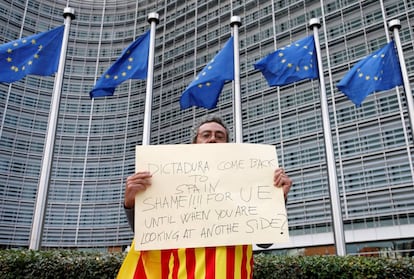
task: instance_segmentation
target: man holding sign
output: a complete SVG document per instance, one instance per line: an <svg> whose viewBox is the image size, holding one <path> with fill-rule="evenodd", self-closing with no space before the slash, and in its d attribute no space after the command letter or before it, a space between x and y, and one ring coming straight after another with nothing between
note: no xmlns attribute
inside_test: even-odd
<svg viewBox="0 0 414 279"><path fill-rule="evenodd" d="M252 245L243 245L208 247L186 248L160 250L134 251L135 242L121 268L118 278L146 278L150 279L161 278L205 278L209 279L218 278L226 278L243 279L252 278L253 270L253 260ZM134 228L134 216L135 198L137 194L145 191L152 183L152 174L148 171L140 171L127 178L124 205L128 220L132 228ZM192 142L196 144L205 143L225 143L229 142L229 132L225 124L218 117L213 117L203 120L195 131L195 135ZM285 200L292 184L291 179L285 174L283 169L277 167L273 173L273 186L283 188L283 190Z"/></svg>

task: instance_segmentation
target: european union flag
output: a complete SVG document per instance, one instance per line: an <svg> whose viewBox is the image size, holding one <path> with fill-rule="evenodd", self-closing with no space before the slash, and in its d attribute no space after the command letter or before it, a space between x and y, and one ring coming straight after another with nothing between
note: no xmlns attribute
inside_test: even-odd
<svg viewBox="0 0 414 279"><path fill-rule="evenodd" d="M338 89L344 93L356 106L360 106L364 99L373 92L387 90L403 84L401 69L395 49L394 41L392 41L384 47L371 54L356 64L342 79L337 85Z"/></svg>
<svg viewBox="0 0 414 279"><path fill-rule="evenodd" d="M61 49L64 30L64 26L60 26L49 31L23 38L4 44L0 46L0 82L4 82L11 83L19 80L30 74L44 76L49 76L54 74L58 68Z"/></svg>
<svg viewBox="0 0 414 279"><path fill-rule="evenodd" d="M181 110L192 106L203 107L209 109L215 108L217 104L219 96L226 81L234 80L234 49L233 36L226 43L222 50L210 61L185 90L180 99Z"/></svg>
<svg viewBox="0 0 414 279"><path fill-rule="evenodd" d="M120 56L115 62L99 79L90 93L91 98L108 96L112 96L117 86L128 79L145 79L147 78L150 37L150 31L147 31L125 49Z"/></svg>
<svg viewBox="0 0 414 279"><path fill-rule="evenodd" d="M305 79L309 79L318 78L318 71L315 47L314 38L313 36L309 36L304 38L273 52L254 64L254 68L260 70L270 86L281 86Z"/></svg>

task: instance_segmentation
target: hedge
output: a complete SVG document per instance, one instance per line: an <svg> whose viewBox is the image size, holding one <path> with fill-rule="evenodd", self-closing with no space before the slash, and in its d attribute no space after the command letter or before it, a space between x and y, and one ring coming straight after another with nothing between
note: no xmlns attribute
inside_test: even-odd
<svg viewBox="0 0 414 279"><path fill-rule="evenodd" d="M121 253L109 253L87 252L72 250L65 250L60 250L37 251L29 250L0 250L0 278L4 279L37 278L45 279L66 278L103 278L115 278L125 255Z"/></svg>
<svg viewBox="0 0 414 279"><path fill-rule="evenodd" d="M310 278L387 278L414 278L414 258L403 258L395 259L375 257L343 256L277 256L270 254L255 254L254 259L254 279L287 278L292 279L299 278L303 279ZM29 278L86 278L90 279L115 278L118 271L126 254L120 253L85 252L73 250L50 250L46 251L16 250L0 250L0 278L10 279Z"/></svg>
<svg viewBox="0 0 414 279"><path fill-rule="evenodd" d="M254 278L262 278L271 279L276 278L281 279L285 278L294 279L299 278L303 279L310 278L326 279L335 278L341 279L350 278L388 278L414 278L414 258L401 258L397 259L377 257L349 256L277 256L266 254L260 254L255 256Z"/></svg>

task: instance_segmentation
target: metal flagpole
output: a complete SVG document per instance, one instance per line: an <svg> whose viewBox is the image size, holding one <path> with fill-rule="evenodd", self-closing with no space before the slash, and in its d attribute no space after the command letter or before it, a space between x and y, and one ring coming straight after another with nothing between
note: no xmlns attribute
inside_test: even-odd
<svg viewBox="0 0 414 279"><path fill-rule="evenodd" d="M403 52L400 38L399 34L399 30L401 26L400 20L396 19L389 21L389 30L393 31L395 44L397 49L403 81L406 97L407 102L409 119L410 119L411 130L414 138L414 103L411 89L407 71Z"/></svg>
<svg viewBox="0 0 414 279"><path fill-rule="evenodd" d="M313 30L317 57L320 84L321 108L324 132L326 160L328 173L331 204L331 210L332 214L334 235L337 255L342 256L346 255L346 251L342 216L340 200L337 181L336 166L333 149L331 130L329 118L328 104L326 96L325 84L322 63L321 54L318 31L321 25L319 19L314 18L309 21L309 28Z"/></svg>
<svg viewBox="0 0 414 279"><path fill-rule="evenodd" d="M159 17L158 13L149 13L148 17L148 21L151 25L150 34L150 40L149 53L147 74L146 91L146 96L144 118L144 123L143 132L142 145L149 145L150 143L151 120L152 116L152 102L153 96L152 92L153 88L153 70L154 58L155 36L156 26L159 22Z"/></svg>
<svg viewBox="0 0 414 279"><path fill-rule="evenodd" d="M41 243L43 229L44 219L47 203L48 188L50 180L50 176L52 163L56 132L61 95L61 91L65 64L69 33L71 20L75 19L74 8L66 7L63 13L65 20L64 22L65 26L61 49L59 64L57 73L55 78L50 113L48 122L48 126L42 164L36 203L30 239L29 249L35 250L39 250Z"/></svg>
<svg viewBox="0 0 414 279"><path fill-rule="evenodd" d="M242 128L242 121L241 104L240 81L240 74L239 51L239 38L238 29L241 24L241 20L239 16L232 16L230 25L233 29L234 55L234 110L235 132L235 143L243 143Z"/></svg>

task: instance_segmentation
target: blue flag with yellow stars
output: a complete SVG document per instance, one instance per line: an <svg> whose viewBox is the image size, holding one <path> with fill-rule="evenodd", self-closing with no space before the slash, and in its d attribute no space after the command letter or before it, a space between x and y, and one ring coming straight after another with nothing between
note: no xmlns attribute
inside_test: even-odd
<svg viewBox="0 0 414 279"><path fill-rule="evenodd" d="M60 26L49 31L23 38L1 45L0 46L0 82L12 83L21 79L30 74L44 76L50 76L57 72L61 49L64 30L64 26Z"/></svg>
<svg viewBox="0 0 414 279"><path fill-rule="evenodd" d="M91 98L108 96L112 96L117 86L128 79L145 79L147 78L150 37L150 31L147 31L126 48L115 62L99 79L90 93Z"/></svg>
<svg viewBox="0 0 414 279"><path fill-rule="evenodd" d="M356 106L360 106L364 99L373 92L387 90L403 84L402 74L398 58L395 50L394 41L392 41L384 47L369 55L357 63L342 79L337 85L338 89L344 93Z"/></svg>
<svg viewBox="0 0 414 279"><path fill-rule="evenodd" d="M186 109L192 106L203 107L207 109L215 108L217 104L219 96L226 81L234 80L234 49L233 36L226 43L222 50L211 60L197 76L188 86L182 94L180 101L181 109Z"/></svg>
<svg viewBox="0 0 414 279"><path fill-rule="evenodd" d="M305 79L309 79L318 78L318 72L314 38L313 36L309 36L277 50L273 52L254 64L254 68L261 71L270 86L281 86Z"/></svg>

